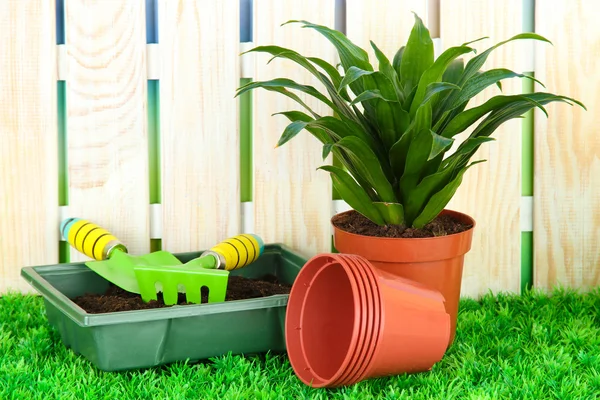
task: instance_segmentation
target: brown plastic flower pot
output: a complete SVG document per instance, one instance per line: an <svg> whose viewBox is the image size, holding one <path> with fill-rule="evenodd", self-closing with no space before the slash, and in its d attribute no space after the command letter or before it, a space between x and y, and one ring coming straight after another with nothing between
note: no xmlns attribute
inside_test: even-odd
<svg viewBox="0 0 600 400"><path fill-rule="evenodd" d="M445 309L443 296L439 293L414 282L377 269L362 257L349 254L321 254L310 259L301 270L292 288L288 302L285 327L287 352L292 366L299 379L311 387L336 387L349 385L371 378L427 371L444 356L450 333L450 318Z"/></svg>
<svg viewBox="0 0 600 400"><path fill-rule="evenodd" d="M449 215L464 223L472 225L470 229L456 234L427 238L388 238L360 235L348 232L340 229L334 225L334 243L336 250L342 253L359 255L365 258L378 269L422 284L441 293L445 300L446 309L451 319L451 332L448 343L449 347L455 339L456 325L461 288L464 256L471 248L473 231L475 224L475 220L465 214L445 209L440 215Z"/></svg>

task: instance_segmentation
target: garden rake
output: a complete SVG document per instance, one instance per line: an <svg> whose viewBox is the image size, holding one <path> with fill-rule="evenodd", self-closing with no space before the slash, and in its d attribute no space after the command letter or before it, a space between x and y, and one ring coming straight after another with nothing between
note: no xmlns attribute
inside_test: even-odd
<svg viewBox="0 0 600 400"><path fill-rule="evenodd" d="M177 304L180 284L185 287L186 300L190 303L201 303L201 287L207 287L209 291L208 298L209 303L225 301L229 271L247 266L255 261L264 251L264 242L255 234L242 234L227 239L204 252L198 257L184 264L172 254L166 251L158 251L143 255L130 255L125 245L107 230L87 220L78 218L68 218L61 223L60 230L64 239L78 251L95 260L86 262L85 265L112 283L129 292L140 294L144 302L157 299L157 282L162 286L163 300L166 305Z"/></svg>

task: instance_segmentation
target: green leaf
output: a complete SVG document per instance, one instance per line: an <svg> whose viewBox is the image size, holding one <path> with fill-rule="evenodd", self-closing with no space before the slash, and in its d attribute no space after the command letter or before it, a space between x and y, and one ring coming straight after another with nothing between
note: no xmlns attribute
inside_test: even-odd
<svg viewBox="0 0 600 400"><path fill-rule="evenodd" d="M404 175L410 146L415 139L416 134L422 131L430 132L431 127L432 109L430 103L426 103L421 107L420 107L414 120L407 130L395 144L391 148L389 152L390 163L394 174L398 179Z"/></svg>
<svg viewBox="0 0 600 400"><path fill-rule="evenodd" d="M361 175L357 167L353 161L347 153L342 149L333 145L332 151L349 173L355 180L359 185L365 192L373 202L381 200L379 196L371 184L367 181L365 177Z"/></svg>
<svg viewBox="0 0 600 400"><path fill-rule="evenodd" d="M303 130L309 122L301 121L294 121L287 126L281 136L275 147L279 147L286 143L298 134L302 130Z"/></svg>
<svg viewBox="0 0 600 400"><path fill-rule="evenodd" d="M377 130L375 124L374 126L374 121L373 121L369 119L360 111L356 105L356 104L351 105L351 106L355 114L358 118L360 122L359 122L363 129L370 134L373 138L377 137Z"/></svg>
<svg viewBox="0 0 600 400"><path fill-rule="evenodd" d="M495 112L505 109L518 109L517 113L510 118L516 118L535 107L539 108L548 116L547 112L543 105L556 101L560 102L564 102L570 105L574 102L583 108L586 109L582 103L574 99L568 97L541 92L518 95L504 96L495 96L480 106L464 111L460 108L451 113L447 112L436 124L434 128L446 137L451 137L465 130L490 111ZM447 118L449 122L443 123L443 118ZM448 114L456 114L452 117L448 117Z"/></svg>
<svg viewBox="0 0 600 400"><path fill-rule="evenodd" d="M303 20L290 20L282 24L282 26L293 23L298 23L303 24L302 28L311 28L322 34L325 38L331 42L338 51L341 63L345 70L346 70L353 65L365 70L373 69L369 61L367 52L363 49L352 42L342 33L338 31L322 25L316 24Z"/></svg>
<svg viewBox="0 0 600 400"><path fill-rule="evenodd" d="M429 84L426 90L424 97L419 105L415 109L415 114L419 107L420 107L424 104L429 102L433 97L435 95L440 92L448 90L460 90L460 87L454 84L446 82L435 82L430 84ZM413 105L417 104L414 100ZM412 112L412 106L411 109ZM413 116L415 115L410 115Z"/></svg>
<svg viewBox="0 0 600 400"><path fill-rule="evenodd" d="M423 129L417 132L417 134L410 143L408 152L406 156L406 161L404 170L399 182L399 190L405 206L405 215L408 222L417 216L418 209L411 208L408 201L412 196L414 191L420 180L422 171L428 160L432 150L432 145L433 139L430 130Z"/></svg>
<svg viewBox="0 0 600 400"><path fill-rule="evenodd" d="M481 105L464 111L458 114L452 119L441 133L442 136L450 138L464 131L483 116L493 110L498 109L507 105L513 104L519 101L531 102L536 106L543 108L541 104L525 95L512 95L508 96L504 95L500 95L493 97Z"/></svg>
<svg viewBox="0 0 600 400"><path fill-rule="evenodd" d="M413 123L394 145L390 148L389 152L389 156L390 162L394 176L399 180L403 174L406 162L406 158L410 144L415 133L415 127L414 123Z"/></svg>
<svg viewBox="0 0 600 400"><path fill-rule="evenodd" d="M431 129L432 115L432 108L430 103L426 103L421 107L419 109L415 117L414 121L417 131L426 130Z"/></svg>
<svg viewBox="0 0 600 400"><path fill-rule="evenodd" d="M451 83L458 84L459 81L464 69L464 63L463 59L456 59L451 62L448 66L442 77L442 81Z"/></svg>
<svg viewBox="0 0 600 400"><path fill-rule="evenodd" d="M531 79L539 83L543 86L543 84L533 77L514 72L508 69L500 68L486 71L475 75L467 81L459 92L452 93L448 100L448 111L468 101L489 86L499 82L504 79L514 78L517 77Z"/></svg>
<svg viewBox="0 0 600 400"><path fill-rule="evenodd" d="M245 54L251 52L262 52L271 54L275 58L282 58L287 59L296 63L304 68L319 80L325 87L336 107L333 111L342 117L348 119L353 119L359 122L358 119L346 103L346 100L340 95L330 79L316 68L307 58L296 52L287 48L271 45L269 46L257 46L241 54ZM309 110L317 119L318 115ZM302 104L307 107L303 102ZM288 95L287 93L282 93Z"/></svg>
<svg viewBox="0 0 600 400"><path fill-rule="evenodd" d="M413 210L413 219L422 212L427 202L433 194L441 190L449 183L452 178L454 170L453 166L448 166L440 171L430 175L425 176L414 189L410 192L410 196L404 200L406 209ZM413 220L409 220L408 223L412 224Z"/></svg>
<svg viewBox="0 0 600 400"><path fill-rule="evenodd" d="M335 143L336 147L342 148L349 157L353 165L357 171L374 189L382 201L394 203L397 201L394 191L384 172L380 161L373 151L360 139L354 136L348 136Z"/></svg>
<svg viewBox="0 0 600 400"><path fill-rule="evenodd" d="M306 129L319 129L327 135L328 139L325 143L332 143L337 142L346 137L354 137L360 140L363 146L367 147L376 155L378 162L383 170L386 177L391 179L393 175L387 159L387 155L379 142L378 142L370 135L364 131L360 125L350 121L343 121L331 116L325 116L316 120L310 121L307 125ZM345 153L339 154L343 164L354 174L356 168ZM364 179L358 182L367 190Z"/></svg>
<svg viewBox="0 0 600 400"><path fill-rule="evenodd" d="M287 59L296 63L304 68L321 81L321 73L317 69L308 59L297 52L288 48L283 47L274 45L265 45L263 46L257 46L242 53L242 55L253 52L258 52L271 54L273 57L269 62L269 63L275 58L283 58Z"/></svg>
<svg viewBox="0 0 600 400"><path fill-rule="evenodd" d="M410 144L405 166L401 181L401 189L403 180L404 179L409 176L419 174L422 166L428 159L432 148L432 136L429 129L420 129Z"/></svg>
<svg viewBox="0 0 600 400"><path fill-rule="evenodd" d="M341 85L342 78L338 70L332 65L326 61L322 59L315 57L307 57L307 59L321 68L327 73L331 80L335 88L337 88ZM350 101L350 97L345 89L338 91L344 100Z"/></svg>
<svg viewBox="0 0 600 400"><path fill-rule="evenodd" d="M400 107L399 105L392 103L387 103L392 105L393 110L394 124L396 131L397 136L394 141L388 146L385 147L390 148L392 144L399 140L402 135L408 130L411 121L408 112Z"/></svg>
<svg viewBox="0 0 600 400"><path fill-rule="evenodd" d="M488 37L490 36L485 36L474 40L472 40L468 42L463 43L462 46L466 46L477 42L482 40L490 38Z"/></svg>
<svg viewBox="0 0 600 400"><path fill-rule="evenodd" d="M374 51L379 62L379 71L383 73L389 80L395 88L396 96L402 103L403 100L403 94L401 86L399 77L396 71L388 59L385 55L376 45L373 41L370 41L372 47Z"/></svg>
<svg viewBox="0 0 600 400"><path fill-rule="evenodd" d="M479 74L479 71L487 59L490 53L495 49L514 40L529 39L544 41L550 43L552 43L540 35L532 33L522 33L512 37L493 46L470 60L465 67L458 84L459 86L464 87L464 85L472 76ZM450 95L440 102L434 114L434 123L438 131L445 129L446 123L460 112L466 108L467 102L460 102L455 100L456 92Z"/></svg>
<svg viewBox="0 0 600 400"><path fill-rule="evenodd" d="M417 86L422 75L434 62L434 50L433 43L428 30L416 13L415 16L415 21L401 59L401 77L403 86L405 93L409 93Z"/></svg>
<svg viewBox="0 0 600 400"><path fill-rule="evenodd" d="M374 99L381 99L390 102L395 101L384 97L383 96L378 89L374 89L372 90L367 90L358 95L350 104L351 105L358 104L356 103L363 102Z"/></svg>
<svg viewBox="0 0 600 400"><path fill-rule="evenodd" d="M411 116L415 115L417 109L423 101L429 88L432 83L439 82L442 78L444 72L450 63L458 57L464 54L474 51L474 49L466 46L460 46L458 47L452 47L443 52L427 70L423 72L423 74L420 78L417 91L413 100L410 110ZM456 88L460 89L457 85Z"/></svg>
<svg viewBox="0 0 600 400"><path fill-rule="evenodd" d="M397 136L396 129L394 121L394 113L390 103L383 101L378 101L375 107L376 120L377 120L379 136L383 143L386 149L394 144L397 140Z"/></svg>
<svg viewBox="0 0 600 400"><path fill-rule="evenodd" d="M406 111L410 111L410 108L417 90L418 86L414 86L412 90L408 95L409 96L405 96L405 102L403 103L403 107Z"/></svg>
<svg viewBox="0 0 600 400"><path fill-rule="evenodd" d="M388 62L389 70L387 75L379 71L370 74L371 80L364 85L367 90L359 95L354 101L350 103L353 107L356 103L361 102L365 110L365 116L374 123L374 128L375 137L379 137L387 148L394 144L406 128L409 118L401 107L398 96L398 88L392 81L397 79L395 72ZM384 66L385 64L385 57L383 62Z"/></svg>
<svg viewBox="0 0 600 400"><path fill-rule="evenodd" d="M452 198L462 182L464 173L472 166L486 160L481 160L472 163L469 165L461 169L453 180L441 190L432 196L423 210L416 219L412 223L413 228L421 228L428 223L435 219Z"/></svg>
<svg viewBox="0 0 600 400"><path fill-rule="evenodd" d="M460 85L464 84L474 74L481 69L490 53L497 48L514 40L531 39L535 40L544 41L551 44L549 40L537 34L533 33L523 33L515 35L507 40L500 42L474 57L468 62L465 68L459 84Z"/></svg>
<svg viewBox="0 0 600 400"><path fill-rule="evenodd" d="M447 158L442 162L441 167L443 169L447 168L451 165L457 166L458 165L466 165L471 156L475 153L482 144L488 142L496 140L493 137L481 136L479 137L473 137L469 138L462 143L452 155Z"/></svg>
<svg viewBox="0 0 600 400"><path fill-rule="evenodd" d="M272 114L272 116L277 115L282 115L286 116L289 120L293 122L298 120L308 122L313 120L313 118L308 115L307 114L300 111L294 110L290 111L288 111L280 112Z"/></svg>
<svg viewBox="0 0 600 400"><path fill-rule="evenodd" d="M271 87L276 88L280 87L294 89L300 91L316 98L324 103L333 109L337 108L331 101L312 86L299 84L290 79L282 78L277 78L266 81L257 81L251 82L245 85L238 90L237 97L245 92L259 87L264 88Z"/></svg>
<svg viewBox="0 0 600 400"><path fill-rule="evenodd" d="M379 101L375 108L376 117L378 125L379 136L386 149L390 149L402 136L403 134L408 128L410 124L410 117L408 114L398 103L392 102Z"/></svg>
<svg viewBox="0 0 600 400"><path fill-rule="evenodd" d="M445 152L443 152L434 157L429 160L428 160L421 173L421 179L423 179L428 176L437 173L441 164L444 159Z"/></svg>
<svg viewBox="0 0 600 400"><path fill-rule="evenodd" d="M370 77L371 82L365 82L365 89L378 89L384 97L390 101L397 102L399 105L401 97L399 97L397 90L391 79L384 74L378 71Z"/></svg>
<svg viewBox="0 0 600 400"><path fill-rule="evenodd" d="M528 103L523 105L512 104L497 111L493 112L480 123L470 136L470 137L489 136L502 124L511 119L522 117L523 114L534 107Z"/></svg>
<svg viewBox="0 0 600 400"><path fill-rule="evenodd" d="M281 114L287 117L291 122L300 121L308 122L313 121L313 118L302 112L298 111L287 111L283 112L275 113L272 116ZM304 130L305 129L309 132L323 144L327 143L331 143L333 140L327 133L320 129L309 127L311 126L305 126Z"/></svg>
<svg viewBox="0 0 600 400"><path fill-rule="evenodd" d="M392 101L399 102L398 94L391 80L381 72L377 71L365 71L351 66L341 84L340 88L345 88L345 86L352 83L361 78L365 79L370 78L363 82L364 92L357 93L359 101L356 99L349 104L353 105L360 101L370 100L376 98L371 96L376 96L387 101ZM373 107L378 103L376 101L374 104L368 103L363 104L366 114L372 114L374 111ZM367 95L363 95L363 93L371 93ZM362 95L367 97L365 98L360 96Z"/></svg>
<svg viewBox="0 0 600 400"><path fill-rule="evenodd" d="M290 98L300 104L316 118L319 118L320 116L306 104L295 94L282 87L276 86L264 86L263 88L266 90L276 92L284 95ZM244 92L237 92L236 96L240 94ZM239 89L241 90L248 85L246 85Z"/></svg>
<svg viewBox="0 0 600 400"><path fill-rule="evenodd" d="M404 142L404 135L399 142L403 146L401 150L402 154L394 154L394 156L399 156L398 160L391 160L395 175L396 174L401 171L395 163L404 159L404 165L401 175L396 175L399 176L399 191L404 203L412 196L412 192L415 188L421 179L424 169L428 167L428 162L452 143L438 137L431 129L431 105L427 103L417 111L417 115L414 124L414 133ZM413 219L416 215L417 210L409 207L405 203L405 215L407 220Z"/></svg>
<svg viewBox="0 0 600 400"><path fill-rule="evenodd" d="M393 59L392 64L401 82L402 82L401 71L401 63L404 51L406 47L405 46L401 46L396 53Z"/></svg>
<svg viewBox="0 0 600 400"><path fill-rule="evenodd" d="M329 134L333 141L337 141L345 137L353 136L358 138L363 141L363 146L367 146L378 156L379 162L384 166L386 158L380 145L376 142L374 138L364 131L360 125L350 121L343 121L332 116L325 116L318 119L308 122L308 128L317 128L321 129Z"/></svg>
<svg viewBox="0 0 600 400"><path fill-rule="evenodd" d="M322 159L325 160L331 152L333 147L333 143L327 143L323 145Z"/></svg>
<svg viewBox="0 0 600 400"><path fill-rule="evenodd" d="M342 65L346 72L352 65L363 70L373 70L372 66L369 62L368 53L348 39L344 34L336 30L320 25L303 20L291 20L281 25L293 23L301 23L303 28L308 28L313 29L320 33L329 41L333 44L337 51ZM350 86L354 93L361 93L364 89L360 82L356 82Z"/></svg>
<svg viewBox="0 0 600 400"><path fill-rule="evenodd" d="M481 144L486 142L495 141L496 139L492 137L486 136L481 136L477 137L471 137L467 139L459 146L454 154L448 158L451 162L453 157L458 157L464 154L466 154L477 150Z"/></svg>
<svg viewBox="0 0 600 400"><path fill-rule="evenodd" d="M533 101L520 101L509 104L494 111L483 120L470 135L470 137L489 136L503 123L511 119L520 117L525 113L535 107L537 103L544 105L553 102L568 102L564 96L559 96L547 93L529 93L531 94L521 95ZM583 104L576 102L584 108Z"/></svg>
<svg viewBox="0 0 600 400"><path fill-rule="evenodd" d="M343 169L331 165L327 165L317 168L330 172L334 189L338 192L343 200L355 210L360 213L373 222L379 225L385 225L385 221L378 209L373 203L368 195L361 186L357 184L355 180Z"/></svg>
<svg viewBox="0 0 600 400"><path fill-rule="evenodd" d="M432 146L431 151L427 159L429 161L435 158L442 153L448 150L452 145L455 139L450 138L446 138L438 134L431 130L430 131L432 138Z"/></svg>
<svg viewBox="0 0 600 400"><path fill-rule="evenodd" d="M587 111L586 106L581 102L573 98L561 95L556 95L551 93L541 92L531 93L523 94L523 96L528 98L528 99L532 100L541 104L547 104L551 102L564 102L570 105L573 105L569 103L572 102L578 105Z"/></svg>
<svg viewBox="0 0 600 400"><path fill-rule="evenodd" d="M338 88L338 92L345 88L345 87L349 85L363 76L373 74L378 71L372 71L364 70L354 66L351 66L346 72Z"/></svg>
<svg viewBox="0 0 600 400"><path fill-rule="evenodd" d="M404 225L404 214L403 205L399 203L373 202L373 204L378 210L385 220L386 224L397 225Z"/></svg>

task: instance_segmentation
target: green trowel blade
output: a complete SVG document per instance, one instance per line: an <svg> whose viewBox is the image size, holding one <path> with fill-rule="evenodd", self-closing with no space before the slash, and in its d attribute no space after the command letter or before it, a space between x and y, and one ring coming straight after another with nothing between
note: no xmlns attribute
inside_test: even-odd
<svg viewBox="0 0 600 400"><path fill-rule="evenodd" d="M115 251L110 259L102 261L94 261L86 262L86 266L94 271L104 278L116 285L129 292L140 294L141 292L136 276L135 267L158 267L178 265L183 264L172 254L165 251L159 251L140 256L136 256L130 255L121 251Z"/></svg>

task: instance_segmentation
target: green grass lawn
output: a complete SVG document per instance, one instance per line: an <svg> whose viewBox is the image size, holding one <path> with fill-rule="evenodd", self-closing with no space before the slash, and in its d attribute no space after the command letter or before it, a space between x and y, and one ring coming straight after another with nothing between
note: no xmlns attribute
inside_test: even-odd
<svg viewBox="0 0 600 400"><path fill-rule="evenodd" d="M57 333L48 326L41 298L32 296L8 295L0 298L0 399L84 399L146 399L259 399L268 398L291 399L306 398L327 399L331 398L444 399L600 399L600 291L583 294L558 290L550 297L535 293L518 296L487 296L480 301L466 300L462 302L456 343L430 373L401 376L364 381L350 387L332 390L308 388L296 378L285 356L225 356L195 364L178 363L146 370L108 373L97 370L85 359L72 353L63 346Z"/></svg>

